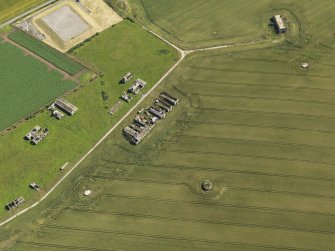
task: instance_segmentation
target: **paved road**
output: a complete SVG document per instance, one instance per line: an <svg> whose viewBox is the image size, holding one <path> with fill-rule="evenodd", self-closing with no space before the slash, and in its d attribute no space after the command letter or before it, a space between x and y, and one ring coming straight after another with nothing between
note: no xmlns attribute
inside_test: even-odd
<svg viewBox="0 0 335 251"><path fill-rule="evenodd" d="M5 22L0 24L0 29L5 26L11 24L24 17L44 7L57 1L59 0L50 0L33 8L13 18Z"/></svg>

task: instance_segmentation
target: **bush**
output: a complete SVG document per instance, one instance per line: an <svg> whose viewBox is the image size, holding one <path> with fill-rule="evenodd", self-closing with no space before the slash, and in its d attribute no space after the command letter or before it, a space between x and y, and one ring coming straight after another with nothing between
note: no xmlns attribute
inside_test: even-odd
<svg viewBox="0 0 335 251"><path fill-rule="evenodd" d="M103 91L101 92L103 100L105 101L109 99L109 97L105 91Z"/></svg>

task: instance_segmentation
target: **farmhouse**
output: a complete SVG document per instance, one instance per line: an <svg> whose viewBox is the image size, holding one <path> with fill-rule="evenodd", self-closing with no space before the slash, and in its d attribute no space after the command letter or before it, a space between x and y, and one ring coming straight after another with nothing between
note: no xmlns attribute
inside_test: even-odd
<svg viewBox="0 0 335 251"><path fill-rule="evenodd" d="M287 32L287 28L284 21L283 17L279 15L276 15L272 17L272 19L274 23L277 33L285 33Z"/></svg>
<svg viewBox="0 0 335 251"><path fill-rule="evenodd" d="M57 107L61 109L65 112L72 116L73 115L78 111L78 108L70 103L68 102L63 99L57 99L55 102L55 104Z"/></svg>

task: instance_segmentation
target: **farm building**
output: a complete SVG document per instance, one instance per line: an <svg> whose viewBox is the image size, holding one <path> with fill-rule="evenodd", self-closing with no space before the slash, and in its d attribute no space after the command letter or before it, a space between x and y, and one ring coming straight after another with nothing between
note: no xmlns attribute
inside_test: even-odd
<svg viewBox="0 0 335 251"><path fill-rule="evenodd" d="M31 141L31 144L36 145L40 142L49 134L49 130L47 128L43 129L39 126L35 126L28 134L26 134L24 138Z"/></svg>
<svg viewBox="0 0 335 251"><path fill-rule="evenodd" d="M146 135L150 132L154 125L148 125L142 126L139 124L135 123L131 125L125 128L124 128L123 132L128 139L133 143L137 145L138 144L144 139Z"/></svg>
<svg viewBox="0 0 335 251"><path fill-rule="evenodd" d="M277 33L285 33L287 32L287 28L285 24L285 22L282 16L278 15L276 15L272 17L272 20L274 23Z"/></svg>
<svg viewBox="0 0 335 251"><path fill-rule="evenodd" d="M70 103L66 101L63 99L58 99L55 101L55 105L59 108L66 112L67 113L72 116L73 115L78 111L78 108Z"/></svg>
<svg viewBox="0 0 335 251"><path fill-rule="evenodd" d="M147 83L144 81L140 79L137 79L134 83L128 90L130 92L136 95L141 89L145 87Z"/></svg>
<svg viewBox="0 0 335 251"><path fill-rule="evenodd" d="M121 78L120 83L123 83L124 84L128 82L132 77L132 73L130 72L128 72L128 73L124 75L122 79Z"/></svg>
<svg viewBox="0 0 335 251"><path fill-rule="evenodd" d="M164 119L165 117L165 113L161 111L159 111L156 109L152 107L151 107L148 109L149 113L150 113L154 116L160 119Z"/></svg>
<svg viewBox="0 0 335 251"><path fill-rule="evenodd" d="M21 195L20 197L7 204L5 207L7 210L10 210L20 205L25 201L23 197Z"/></svg>

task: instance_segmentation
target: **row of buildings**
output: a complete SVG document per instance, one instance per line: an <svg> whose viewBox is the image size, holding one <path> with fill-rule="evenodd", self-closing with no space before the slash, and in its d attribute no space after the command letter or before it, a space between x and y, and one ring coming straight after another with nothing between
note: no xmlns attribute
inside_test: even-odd
<svg viewBox="0 0 335 251"><path fill-rule="evenodd" d="M123 132L128 141L136 145L138 145L148 134L155 126L157 121L165 118L167 113L171 111L173 107L179 103L179 99L174 97L166 92L162 92L155 100L152 106L151 106L146 109L142 109L135 118L132 124L124 128Z"/></svg>

